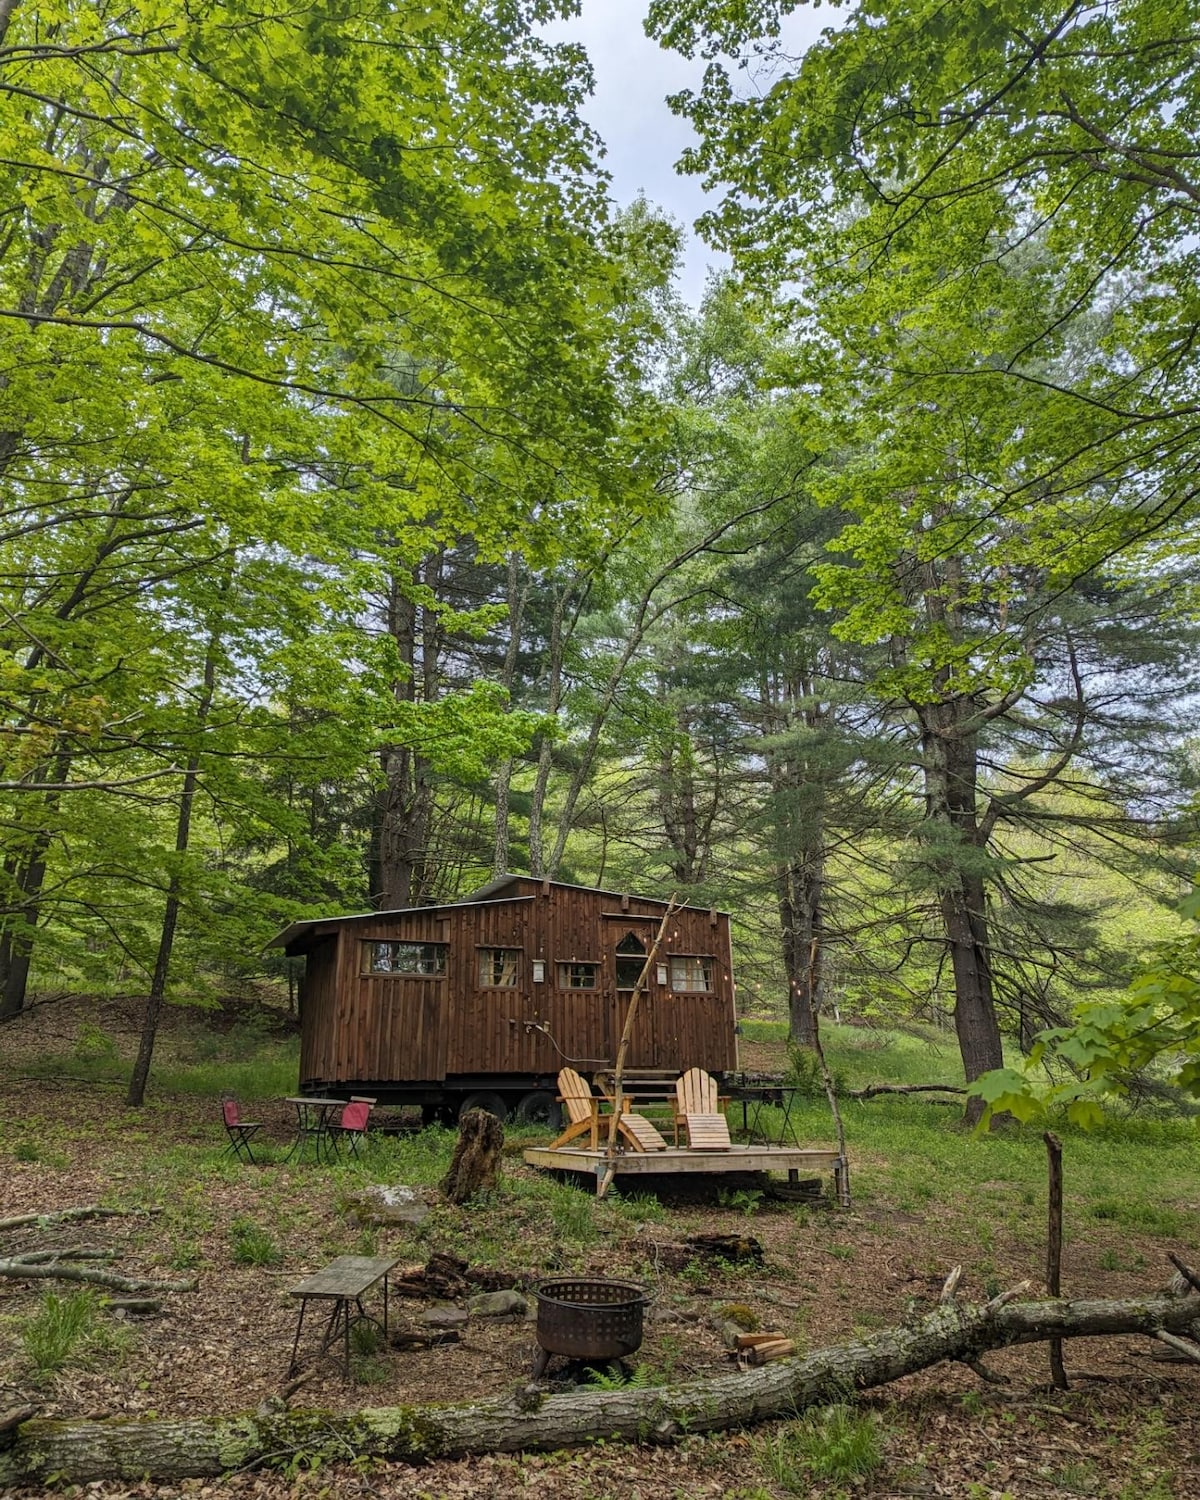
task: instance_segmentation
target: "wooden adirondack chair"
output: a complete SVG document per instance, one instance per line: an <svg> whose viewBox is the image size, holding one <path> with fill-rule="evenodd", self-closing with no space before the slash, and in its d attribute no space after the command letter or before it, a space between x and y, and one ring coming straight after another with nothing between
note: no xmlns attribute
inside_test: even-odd
<svg viewBox="0 0 1200 1500"><path fill-rule="evenodd" d="M587 1081L574 1069L564 1068L558 1074L559 1097L565 1109L569 1123L565 1131L551 1143L551 1150L587 1134L590 1149L599 1150L601 1121L611 1113L611 1101L594 1095ZM634 1113L626 1106L616 1127L626 1143L639 1151L666 1149L668 1144L651 1122L644 1117Z"/></svg>
<svg viewBox="0 0 1200 1500"><path fill-rule="evenodd" d="M693 1149L718 1150L729 1150L732 1144L726 1117L719 1111L717 1084L710 1075L697 1067L684 1073L676 1082L676 1132L680 1123L685 1124L689 1147Z"/></svg>

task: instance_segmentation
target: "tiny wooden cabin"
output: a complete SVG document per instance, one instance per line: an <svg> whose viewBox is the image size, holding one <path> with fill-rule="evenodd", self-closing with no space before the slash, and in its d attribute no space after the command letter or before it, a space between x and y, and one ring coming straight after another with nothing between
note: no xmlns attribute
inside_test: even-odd
<svg viewBox="0 0 1200 1500"><path fill-rule="evenodd" d="M434 1112L452 1113L470 1094L488 1090L508 1108L536 1115L529 1093L544 1099L564 1063L588 1074L612 1065L634 987L667 905L664 900L520 876L506 876L451 904L294 923L272 941L291 955L305 955L306 969L300 988L302 1089L370 1093L382 1100L420 1102ZM631 1068L677 1070L697 1066L718 1074L737 1067L729 915L687 906L672 914L639 1006L627 1064Z"/></svg>

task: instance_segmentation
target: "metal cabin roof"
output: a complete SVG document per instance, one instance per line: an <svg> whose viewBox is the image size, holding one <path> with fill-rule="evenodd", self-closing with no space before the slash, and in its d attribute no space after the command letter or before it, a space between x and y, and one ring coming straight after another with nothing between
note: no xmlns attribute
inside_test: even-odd
<svg viewBox="0 0 1200 1500"><path fill-rule="evenodd" d="M509 874L494 879L470 894L450 902L413 907L373 911L297 921L290 924L267 943L264 950L282 947L286 949L300 937L317 929L333 929L345 923L410 916L429 916L473 905L494 904L508 900L533 900L533 894L514 892L507 896L499 895L506 888L521 882L571 891L583 891L612 897L619 901L625 896L666 907L668 901L662 897L617 891L604 887L590 887L568 882L554 881L531 875ZM728 912L718 911L719 915L728 916Z"/></svg>

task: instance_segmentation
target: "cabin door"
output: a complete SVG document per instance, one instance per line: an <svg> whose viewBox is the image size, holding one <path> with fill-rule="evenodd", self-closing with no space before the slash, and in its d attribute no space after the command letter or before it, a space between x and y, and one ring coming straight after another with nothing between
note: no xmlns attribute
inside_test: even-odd
<svg viewBox="0 0 1200 1500"><path fill-rule="evenodd" d="M615 1005L613 1020L613 1036L619 1040L623 1032L626 1016L645 963L648 950L645 940L632 930L628 930L616 942L612 957L614 977ZM638 1009L626 1061L629 1067L653 1067L658 1065L655 1042L655 1014L656 996L652 973L638 1001Z"/></svg>

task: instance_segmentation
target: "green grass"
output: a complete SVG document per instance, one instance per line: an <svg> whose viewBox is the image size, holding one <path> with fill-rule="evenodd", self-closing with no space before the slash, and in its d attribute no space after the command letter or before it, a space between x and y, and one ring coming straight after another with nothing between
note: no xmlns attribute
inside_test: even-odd
<svg viewBox="0 0 1200 1500"><path fill-rule="evenodd" d="M215 1098L230 1092L244 1099L265 1099L283 1097L295 1091L299 1068L299 1038L276 1039L263 1036L256 1027L235 1027L220 1036L204 1033L204 1045L190 1046L187 1060L166 1055L155 1058L148 1093L171 1093ZM23 1062L21 1071L30 1077L65 1078L94 1083L128 1084L132 1063L120 1057L110 1039L97 1028L84 1028L72 1054L45 1056Z"/></svg>
<svg viewBox="0 0 1200 1500"><path fill-rule="evenodd" d="M855 1203L924 1216L939 1213L960 1229L964 1242L989 1250L976 1229L983 1211L993 1234L1002 1229L1018 1244L1038 1249L1043 1241L1046 1189L1045 1121L981 1135L965 1128L957 1102L941 1106L925 1096L880 1096L862 1103L842 1096L841 1109L851 1163ZM1126 1116L1087 1132L1056 1120L1053 1125L1064 1144L1066 1243L1085 1239L1103 1222L1163 1240L1195 1238L1200 1222L1195 1206L1200 1195L1200 1132L1194 1119ZM961 1082L961 1067L953 1036L930 1028L863 1028L825 1023L822 1037L831 1067L850 1089L871 1082ZM796 1099L790 1117L800 1142L821 1146L834 1142L833 1124L824 1096L810 1092ZM743 1022L743 1032L757 1040L778 1042L783 1063L784 1022ZM760 1122L776 1132L783 1123L780 1110L763 1110Z"/></svg>
<svg viewBox="0 0 1200 1500"><path fill-rule="evenodd" d="M232 1258L236 1264L262 1266L279 1264L284 1256L270 1233L250 1219L240 1218L232 1221L229 1229L232 1242Z"/></svg>
<svg viewBox="0 0 1200 1500"><path fill-rule="evenodd" d="M98 1309L95 1297L88 1289L63 1296L50 1291L44 1295L36 1312L25 1321L20 1332L22 1347L35 1377L42 1378L59 1370L86 1344L95 1327Z"/></svg>
<svg viewBox="0 0 1200 1500"><path fill-rule="evenodd" d="M883 1466L883 1447L878 1423L872 1415L839 1403L811 1413L798 1422L763 1439L758 1446L758 1457L767 1478L786 1493L808 1495L814 1483L839 1485L869 1475ZM830 1494L826 1488L818 1492Z"/></svg>

